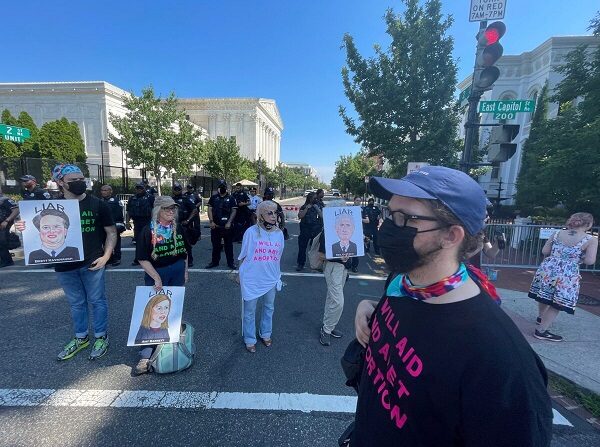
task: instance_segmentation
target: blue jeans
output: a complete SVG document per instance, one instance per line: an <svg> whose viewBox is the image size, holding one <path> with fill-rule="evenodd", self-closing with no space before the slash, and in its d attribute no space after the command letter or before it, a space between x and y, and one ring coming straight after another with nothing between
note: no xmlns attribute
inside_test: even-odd
<svg viewBox="0 0 600 447"><path fill-rule="evenodd" d="M105 291L105 268L91 272L86 266L77 269L65 272L57 272L59 283L62 287L70 305L73 324L76 337L82 338L88 335L88 305L92 305L93 315L93 324L95 337L105 336L107 331L108 307Z"/></svg>
<svg viewBox="0 0 600 447"><path fill-rule="evenodd" d="M185 260L179 260L176 262L168 266L160 268L155 268L161 279L163 286L185 286ZM150 358L157 345L145 345L140 347L139 354L141 358L146 359ZM154 286L155 282L146 272L144 279L145 285L148 286Z"/></svg>
<svg viewBox="0 0 600 447"><path fill-rule="evenodd" d="M275 286L263 296L253 300L243 301L243 311L244 315L243 320L243 335L245 344L249 345L253 345L257 343L256 334L256 327L255 316L257 303L260 298L263 298L262 314L260 323L259 336L264 339L270 339L272 332L272 322L274 310L274 304L276 292L276 288Z"/></svg>

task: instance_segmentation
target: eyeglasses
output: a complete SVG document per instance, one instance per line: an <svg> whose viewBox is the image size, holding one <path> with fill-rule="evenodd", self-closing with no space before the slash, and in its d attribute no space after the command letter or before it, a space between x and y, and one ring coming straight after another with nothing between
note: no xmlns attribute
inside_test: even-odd
<svg viewBox="0 0 600 447"><path fill-rule="evenodd" d="M406 227L409 221L419 221L417 220L428 221L439 222L439 219L431 216L423 216L411 214L408 214L400 210L390 210L390 215L389 217L393 222L396 226L402 227Z"/></svg>
<svg viewBox="0 0 600 447"><path fill-rule="evenodd" d="M169 207L163 207L162 210L166 212L175 212L177 207L175 206L171 206Z"/></svg>

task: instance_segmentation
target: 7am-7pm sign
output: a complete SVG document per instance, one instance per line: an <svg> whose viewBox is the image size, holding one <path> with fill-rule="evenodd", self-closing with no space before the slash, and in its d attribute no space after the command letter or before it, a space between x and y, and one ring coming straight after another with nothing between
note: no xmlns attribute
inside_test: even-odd
<svg viewBox="0 0 600 447"><path fill-rule="evenodd" d="M18 143L22 143L31 136L29 129L12 126L4 124L0 124L0 137L7 141Z"/></svg>
<svg viewBox="0 0 600 447"><path fill-rule="evenodd" d="M503 19L505 15L506 0L471 0L469 15L469 21L473 22L480 21L494 20Z"/></svg>

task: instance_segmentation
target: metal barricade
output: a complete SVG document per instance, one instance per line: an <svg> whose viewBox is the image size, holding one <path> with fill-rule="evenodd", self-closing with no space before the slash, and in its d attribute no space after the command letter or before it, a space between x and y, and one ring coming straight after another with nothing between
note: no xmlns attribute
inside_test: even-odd
<svg viewBox="0 0 600 447"><path fill-rule="evenodd" d="M542 253L542 249L548 238L552 236L555 232L563 228L559 226L537 225L528 224L526 225L508 224L491 224L486 226L485 232L488 239L492 242L499 234L503 233L507 241L505 249L500 251L496 257L490 259L482 254L482 266L495 267L504 267L537 268L541 263L544 257ZM586 265L581 265L580 271L600 272L600 263L596 260L595 264L590 266ZM593 227L591 233L597 237L600 227Z"/></svg>

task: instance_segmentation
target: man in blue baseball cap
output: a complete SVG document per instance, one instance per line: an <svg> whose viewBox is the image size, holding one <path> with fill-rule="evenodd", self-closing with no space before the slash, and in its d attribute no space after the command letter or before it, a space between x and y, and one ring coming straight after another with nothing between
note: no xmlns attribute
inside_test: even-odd
<svg viewBox="0 0 600 447"><path fill-rule="evenodd" d="M370 178L370 189L373 194L388 201L389 215L379 228L378 241L381 254L391 273L380 301L363 301L358 306L355 321L357 339L365 348L354 430L350 438L352 447L377 446L461 446L474 445L497 446L548 446L551 440L552 411L546 387L547 377L543 364L508 316L501 309L493 288L481 273L465 264L466 256L482 241L487 200L481 187L465 173L444 167L427 166L400 179Z"/></svg>

